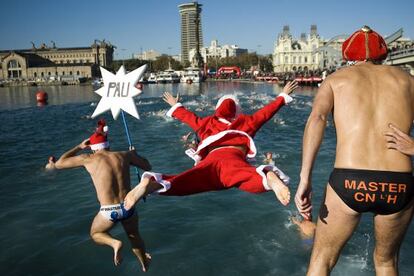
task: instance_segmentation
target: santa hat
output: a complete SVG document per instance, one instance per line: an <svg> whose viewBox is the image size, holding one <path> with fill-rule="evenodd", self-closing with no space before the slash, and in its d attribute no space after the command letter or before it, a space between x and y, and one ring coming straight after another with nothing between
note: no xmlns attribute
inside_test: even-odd
<svg viewBox="0 0 414 276"><path fill-rule="evenodd" d="M353 34L343 43L342 48L342 53L344 60L351 61L378 60L384 60L387 56L388 53L387 46L384 39L377 33L367 26L364 26Z"/></svg>
<svg viewBox="0 0 414 276"><path fill-rule="evenodd" d="M225 119L226 121L230 121L232 120L240 114L241 110L238 100L234 95L223 95L218 101L216 105L216 109L215 114L218 118Z"/></svg>
<svg viewBox="0 0 414 276"><path fill-rule="evenodd" d="M102 119L98 121L98 126L96 129L95 133L90 136L90 146L91 150L95 150L93 151L104 149L109 147L109 143L107 140L107 136L108 128L106 125L105 121Z"/></svg>

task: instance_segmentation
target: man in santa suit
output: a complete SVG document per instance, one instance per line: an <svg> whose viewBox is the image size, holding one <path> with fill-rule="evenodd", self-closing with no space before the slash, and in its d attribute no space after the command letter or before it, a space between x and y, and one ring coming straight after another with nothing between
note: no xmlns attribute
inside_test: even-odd
<svg viewBox="0 0 414 276"><path fill-rule="evenodd" d="M181 196L216 190L222 190L236 187L241 190L252 193L258 193L273 191L278 199L284 206L290 202L290 194L288 186L289 178L274 165L262 165L256 168L247 162L247 158L253 158L256 154L256 148L253 138L257 131L284 105L293 100L289 95L297 86L297 82L289 82L278 96L270 103L251 115L241 114L238 102L234 96L226 95L219 99L214 115L201 118L184 107L178 100L178 94L175 98L169 92L164 93L164 101L170 105L171 109L167 112L167 116L173 117L185 123L195 131L201 141L195 151L186 152L197 162L194 167L177 175L169 175L151 172L144 172L140 183L125 198L125 209L132 208L137 201L148 194L156 192L161 195L176 196Z"/></svg>

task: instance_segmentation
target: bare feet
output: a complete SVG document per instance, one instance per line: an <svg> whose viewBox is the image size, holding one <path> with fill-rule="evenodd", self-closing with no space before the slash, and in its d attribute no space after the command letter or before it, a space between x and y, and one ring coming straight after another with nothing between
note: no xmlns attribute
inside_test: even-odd
<svg viewBox="0 0 414 276"><path fill-rule="evenodd" d="M142 265L142 268L143 272L147 272L149 268L151 261L151 255L149 253L145 253L145 260L143 261L140 260Z"/></svg>
<svg viewBox="0 0 414 276"><path fill-rule="evenodd" d="M122 242L118 240L117 239L114 243L113 247L114 253L114 262L115 266L118 266L122 261L121 250L122 246Z"/></svg>
<svg viewBox="0 0 414 276"><path fill-rule="evenodd" d="M268 185L271 187L275 194L278 200L285 206L289 204L290 200L290 193L289 189L280 179L274 172L270 171L269 171L266 176L268 181Z"/></svg>
<svg viewBox="0 0 414 276"><path fill-rule="evenodd" d="M138 194L139 184L138 186L131 190L126 196L124 200L124 208L127 210L129 210L134 207L134 206L137 202L139 198L139 192Z"/></svg>

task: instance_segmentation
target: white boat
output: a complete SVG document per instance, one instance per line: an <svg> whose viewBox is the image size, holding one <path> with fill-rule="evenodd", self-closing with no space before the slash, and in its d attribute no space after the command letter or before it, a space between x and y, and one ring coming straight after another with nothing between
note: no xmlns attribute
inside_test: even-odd
<svg viewBox="0 0 414 276"><path fill-rule="evenodd" d="M157 77L157 83L176 83L180 82L180 77L174 70L168 69L168 70L161 72Z"/></svg>
<svg viewBox="0 0 414 276"><path fill-rule="evenodd" d="M147 80L148 83L156 83L157 81L157 77L155 73L150 73L150 75Z"/></svg>
<svg viewBox="0 0 414 276"><path fill-rule="evenodd" d="M202 80L201 74L199 70L196 68L186 68L181 78L181 82L184 83L200 83Z"/></svg>

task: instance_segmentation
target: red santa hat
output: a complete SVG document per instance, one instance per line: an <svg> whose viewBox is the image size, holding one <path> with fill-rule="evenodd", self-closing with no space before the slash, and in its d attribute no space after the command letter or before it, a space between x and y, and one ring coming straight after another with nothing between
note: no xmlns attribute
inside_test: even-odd
<svg viewBox="0 0 414 276"><path fill-rule="evenodd" d="M223 95L218 101L216 105L216 109L215 114L218 118L224 119L227 121L231 121L239 115L241 110L238 100L235 96L231 95Z"/></svg>
<svg viewBox="0 0 414 276"><path fill-rule="evenodd" d="M91 150L95 150L93 151L104 149L109 147L109 143L107 139L108 126L106 126L105 120L102 119L98 121L98 126L96 129L95 133L90 136L90 146Z"/></svg>
<svg viewBox="0 0 414 276"><path fill-rule="evenodd" d="M343 43L342 48L342 53L344 60L351 61L378 60L384 60L387 56L388 53L387 46L384 39L377 33L367 26L364 26L353 34Z"/></svg>

